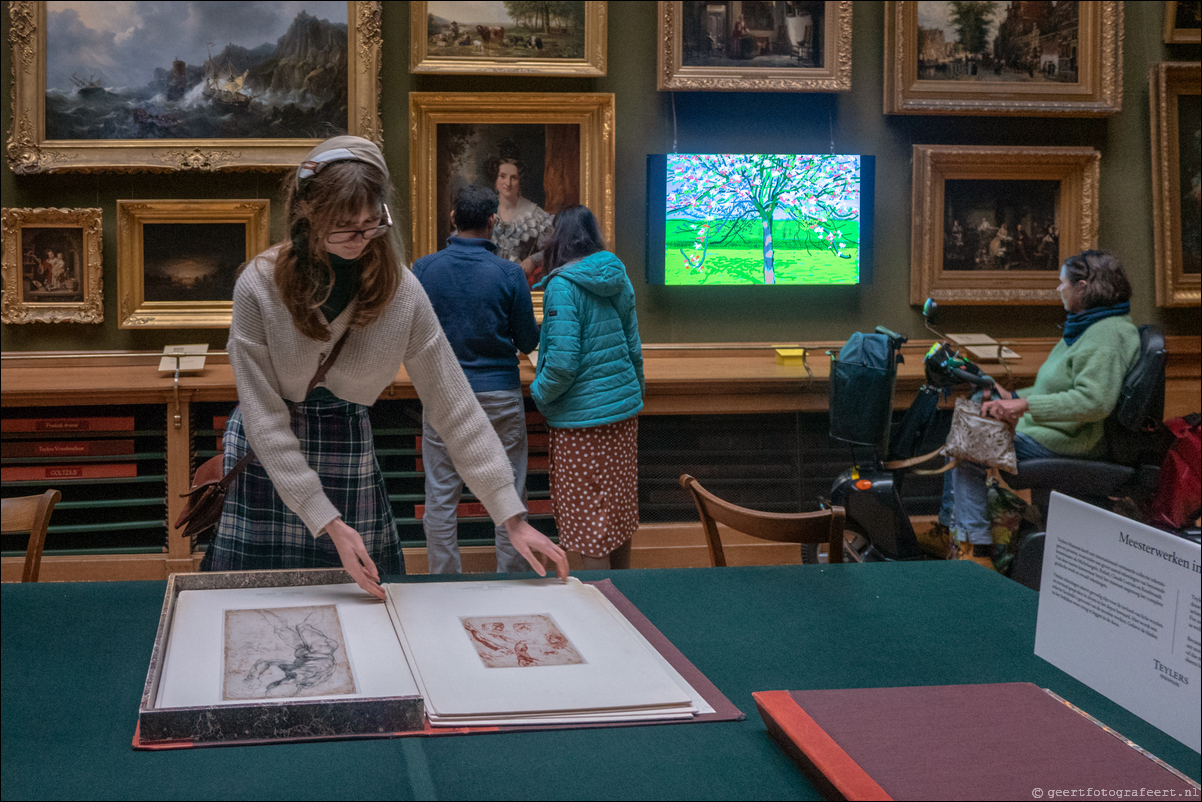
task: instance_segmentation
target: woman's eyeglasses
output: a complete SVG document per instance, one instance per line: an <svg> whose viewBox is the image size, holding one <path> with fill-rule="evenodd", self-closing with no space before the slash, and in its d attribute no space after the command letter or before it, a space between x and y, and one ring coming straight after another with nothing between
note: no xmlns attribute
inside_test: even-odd
<svg viewBox="0 0 1202 802"><path fill-rule="evenodd" d="M383 221L378 225L370 228L358 230L346 230L331 232L326 237L326 243L331 244L347 244L355 241L361 237L366 241L374 240L385 235L393 225L392 219L388 207L384 203L383 208Z"/></svg>

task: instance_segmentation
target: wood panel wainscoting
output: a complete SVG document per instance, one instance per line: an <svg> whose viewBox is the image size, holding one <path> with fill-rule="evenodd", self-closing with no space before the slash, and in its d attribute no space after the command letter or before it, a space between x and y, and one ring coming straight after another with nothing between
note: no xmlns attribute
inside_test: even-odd
<svg viewBox="0 0 1202 802"><path fill-rule="evenodd" d="M165 493L163 521L174 521L182 508L180 496L190 485L191 471L199 452L192 411L192 405L237 402L232 372L225 352L210 352L204 372L180 377L177 389L172 375L158 372L158 352L6 352L1 354L0 417L68 416L78 409L138 408L140 428L148 416L154 419L154 431L134 434L162 436L165 450L160 456L164 479L155 492ZM647 395L643 416L746 415L766 413L822 413L828 409L829 350L838 350L841 341L788 344L809 349L810 376L803 365L776 363L774 349L783 344L648 344L644 346ZM43 560L42 581L162 579L172 572L195 570L201 556L187 539L164 526L166 545L139 549L48 551ZM634 567L687 567L709 564L699 523L691 520L645 523L634 537ZM1202 410L1202 336L1169 336L1165 418ZM981 366L1009 388L1028 386L1057 340L1021 339L1006 342L1022 358L1004 367L987 363ZM761 542L728 531L722 536L733 564L783 564L799 560L794 547ZM911 341L904 349L906 360L899 368L895 408L907 408L922 381L922 356L931 341ZM494 565L491 546L469 544L462 549L465 571L489 571ZM403 369L382 399L416 399L414 389ZM20 579L21 557L4 556L0 572L4 582ZM404 549L410 572L421 573L426 568L424 547ZM535 375L531 364L522 361L522 382L527 388Z"/></svg>

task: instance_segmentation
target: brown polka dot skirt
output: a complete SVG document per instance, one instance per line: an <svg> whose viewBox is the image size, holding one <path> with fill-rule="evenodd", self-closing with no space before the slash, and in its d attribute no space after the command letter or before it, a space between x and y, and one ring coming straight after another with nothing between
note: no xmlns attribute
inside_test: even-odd
<svg viewBox="0 0 1202 802"><path fill-rule="evenodd" d="M637 416L616 423L584 428L550 428L550 486L553 510L561 547L592 557L605 557L628 540L638 527Z"/></svg>

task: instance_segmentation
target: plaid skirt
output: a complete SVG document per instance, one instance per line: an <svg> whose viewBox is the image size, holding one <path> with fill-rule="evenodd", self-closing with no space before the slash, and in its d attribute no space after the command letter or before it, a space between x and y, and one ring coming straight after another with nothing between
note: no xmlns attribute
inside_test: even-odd
<svg viewBox="0 0 1202 802"><path fill-rule="evenodd" d="M404 565L395 520L381 470L376 458L367 406L326 397L291 405L291 428L299 440L301 453L320 478L323 489L346 523L362 535L368 552L381 574L404 574ZM202 565L202 570L248 570L327 567L340 567L342 563L331 537L314 538L298 515L285 505L261 464L254 458L231 485L214 537ZM228 471L249 449L239 408L234 408L224 431L224 469Z"/></svg>

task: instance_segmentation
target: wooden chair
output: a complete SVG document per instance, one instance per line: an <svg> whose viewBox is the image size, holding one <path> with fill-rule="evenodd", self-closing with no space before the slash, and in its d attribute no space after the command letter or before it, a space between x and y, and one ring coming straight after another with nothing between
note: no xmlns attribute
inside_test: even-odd
<svg viewBox="0 0 1202 802"><path fill-rule="evenodd" d="M745 534L770 541L803 544L828 543L830 563L843 563L844 529L845 510L841 506L810 513L776 513L757 511L738 506L717 497L703 488L695 478L687 474L681 474L680 485L690 493L694 500L707 537L713 565L719 567L727 566L716 523L720 523Z"/></svg>
<svg viewBox="0 0 1202 802"><path fill-rule="evenodd" d="M3 498L0 530L4 534L29 533L29 537L22 578L22 582L38 582L41 559L51 512L62 496L59 490L47 490L41 495L10 498Z"/></svg>

